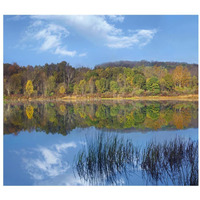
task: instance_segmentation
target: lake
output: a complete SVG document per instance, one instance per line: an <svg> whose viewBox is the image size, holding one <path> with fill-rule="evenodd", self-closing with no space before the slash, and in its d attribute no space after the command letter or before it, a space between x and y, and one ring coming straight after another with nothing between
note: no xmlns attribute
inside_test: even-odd
<svg viewBox="0 0 200 200"><path fill-rule="evenodd" d="M134 185L198 185L198 102L184 101L109 101L81 102L63 102L50 102L40 103L36 102L16 103L8 103L4 104L4 185Z"/></svg>

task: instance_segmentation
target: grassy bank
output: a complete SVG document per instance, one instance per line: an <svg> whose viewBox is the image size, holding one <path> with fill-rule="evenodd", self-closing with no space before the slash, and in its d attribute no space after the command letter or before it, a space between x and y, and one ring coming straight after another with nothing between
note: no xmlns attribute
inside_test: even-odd
<svg viewBox="0 0 200 200"><path fill-rule="evenodd" d="M198 101L198 94L194 94L192 95L188 95L170 96L143 96L125 97L94 97L92 98L88 96L67 96L62 98L62 100L67 101L72 101L89 100L138 100L147 100L151 101L151 100L155 101L165 100L170 100L191 101Z"/></svg>
<svg viewBox="0 0 200 200"><path fill-rule="evenodd" d="M28 98L24 96L18 97L9 97L4 98L4 103L6 103L10 101L24 102L27 101L89 101L108 100L118 100L116 101L125 100L131 100L138 101L142 100L149 101L166 101L170 100L177 101L198 101L198 94L193 94L189 95L185 95L169 96L139 96L127 97L123 97L119 96L113 97L87 96L79 96L71 95L73 96L54 97L36 97Z"/></svg>

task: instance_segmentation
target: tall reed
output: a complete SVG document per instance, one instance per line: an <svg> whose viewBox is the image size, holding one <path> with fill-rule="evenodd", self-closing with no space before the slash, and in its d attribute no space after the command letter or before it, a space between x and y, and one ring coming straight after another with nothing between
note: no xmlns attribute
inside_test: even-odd
<svg viewBox="0 0 200 200"><path fill-rule="evenodd" d="M153 141L148 142L145 147L141 148L134 146L132 140L123 138L116 135L106 135L104 132L91 139L87 140L87 144L77 155L75 162L75 168L80 178L81 178L93 185L94 184L119 184L120 176L125 177L129 179L133 172L139 171L143 180L148 184L157 185L198 185L198 143L190 139L188 140L178 137L173 140L160 143Z"/></svg>

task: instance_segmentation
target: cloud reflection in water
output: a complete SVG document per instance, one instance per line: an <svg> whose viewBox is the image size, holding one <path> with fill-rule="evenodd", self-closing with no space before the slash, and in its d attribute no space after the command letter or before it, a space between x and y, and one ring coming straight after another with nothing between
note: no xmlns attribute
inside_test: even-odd
<svg viewBox="0 0 200 200"><path fill-rule="evenodd" d="M36 149L32 149L31 151L27 152L26 153L26 157L23 157L22 161L25 168L28 173L31 177L33 179L36 181L43 181L50 178L51 179L61 175L65 173L70 169L70 167L69 163L65 157L68 149L71 148L75 148L78 146L73 142L69 142L71 143L65 143L52 145L51 147L40 147Z"/></svg>

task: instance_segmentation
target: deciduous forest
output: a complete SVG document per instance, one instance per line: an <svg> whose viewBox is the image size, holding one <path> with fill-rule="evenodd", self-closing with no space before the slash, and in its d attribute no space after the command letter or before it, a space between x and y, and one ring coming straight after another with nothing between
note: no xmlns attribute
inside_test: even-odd
<svg viewBox="0 0 200 200"><path fill-rule="evenodd" d="M102 97L112 98L113 97L123 97L146 96L153 96L157 95L162 96L170 96L194 94L198 94L198 64L193 64L170 62L154 62L142 61L138 62L124 61L100 64L91 69L86 67L81 67L77 68L73 67L67 62L64 61L56 64L46 64L43 66L20 66L15 63L12 64L4 63L4 99L21 98L55 98L74 95L77 96Z"/></svg>

